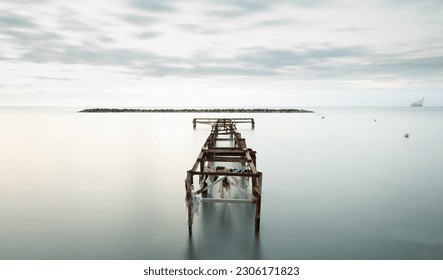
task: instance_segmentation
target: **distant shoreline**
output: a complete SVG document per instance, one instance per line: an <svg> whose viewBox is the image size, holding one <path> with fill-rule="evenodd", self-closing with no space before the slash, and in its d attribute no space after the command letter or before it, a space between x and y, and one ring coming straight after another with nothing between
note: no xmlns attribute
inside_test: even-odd
<svg viewBox="0 0 443 280"><path fill-rule="evenodd" d="M264 108L248 109L195 109L129 109L107 108L94 108L90 109L84 109L78 112L83 113L315 113L312 111L301 109L268 109Z"/></svg>

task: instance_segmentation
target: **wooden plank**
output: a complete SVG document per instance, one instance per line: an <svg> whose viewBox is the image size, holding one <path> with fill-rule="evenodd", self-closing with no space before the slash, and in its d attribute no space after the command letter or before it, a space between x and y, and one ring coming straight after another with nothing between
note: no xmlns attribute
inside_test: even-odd
<svg viewBox="0 0 443 280"><path fill-rule="evenodd" d="M252 199L231 199L213 198L202 198L201 201L204 202L221 203L241 203L254 204L256 200Z"/></svg>
<svg viewBox="0 0 443 280"><path fill-rule="evenodd" d="M247 152L248 151L244 149L239 147L213 147L209 149L203 149L204 152L211 153L222 153L226 152L237 153L241 153L243 154Z"/></svg>
<svg viewBox="0 0 443 280"><path fill-rule="evenodd" d="M247 172L243 173L227 172L222 172L204 171L191 171L193 175L207 175L214 176L212 175L219 176L227 176L250 177L256 177L260 175L257 173Z"/></svg>
<svg viewBox="0 0 443 280"><path fill-rule="evenodd" d="M238 139L232 138L214 138L211 140L218 141L243 141L246 139L242 138Z"/></svg>
<svg viewBox="0 0 443 280"><path fill-rule="evenodd" d="M200 161L207 162L239 162L243 163L245 162L249 162L251 161L246 158L242 157L220 157L216 156L218 157L204 158Z"/></svg>

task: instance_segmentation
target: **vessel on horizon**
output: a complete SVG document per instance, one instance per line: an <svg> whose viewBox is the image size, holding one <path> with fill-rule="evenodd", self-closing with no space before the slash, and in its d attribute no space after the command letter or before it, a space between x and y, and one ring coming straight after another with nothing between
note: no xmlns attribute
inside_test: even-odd
<svg viewBox="0 0 443 280"><path fill-rule="evenodd" d="M423 99L414 102L409 106L413 107L423 107L423 103L425 98L421 98Z"/></svg>

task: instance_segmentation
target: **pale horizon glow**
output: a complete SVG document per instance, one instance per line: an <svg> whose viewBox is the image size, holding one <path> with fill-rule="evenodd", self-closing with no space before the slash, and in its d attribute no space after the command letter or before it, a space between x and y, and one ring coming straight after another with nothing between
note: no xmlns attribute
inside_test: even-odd
<svg viewBox="0 0 443 280"><path fill-rule="evenodd" d="M296 0L258 1L234 0L187 1L169 0L109 0L91 1L20 0L16 1L0 1L0 106L132 106L167 107L340 106L408 106L412 102L425 96L425 106L443 106L443 2L432 0L415 1L405 0Z"/></svg>

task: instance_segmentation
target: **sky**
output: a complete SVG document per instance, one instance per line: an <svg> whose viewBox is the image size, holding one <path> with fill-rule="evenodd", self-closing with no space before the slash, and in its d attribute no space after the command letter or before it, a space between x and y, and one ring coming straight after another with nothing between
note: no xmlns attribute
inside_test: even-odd
<svg viewBox="0 0 443 280"><path fill-rule="evenodd" d="M97 106L180 107L244 107L363 106L408 106L411 102L425 97L425 106L443 106L443 0L220 0L77 0L73 1L39 0L0 0L0 106Z"/></svg>

